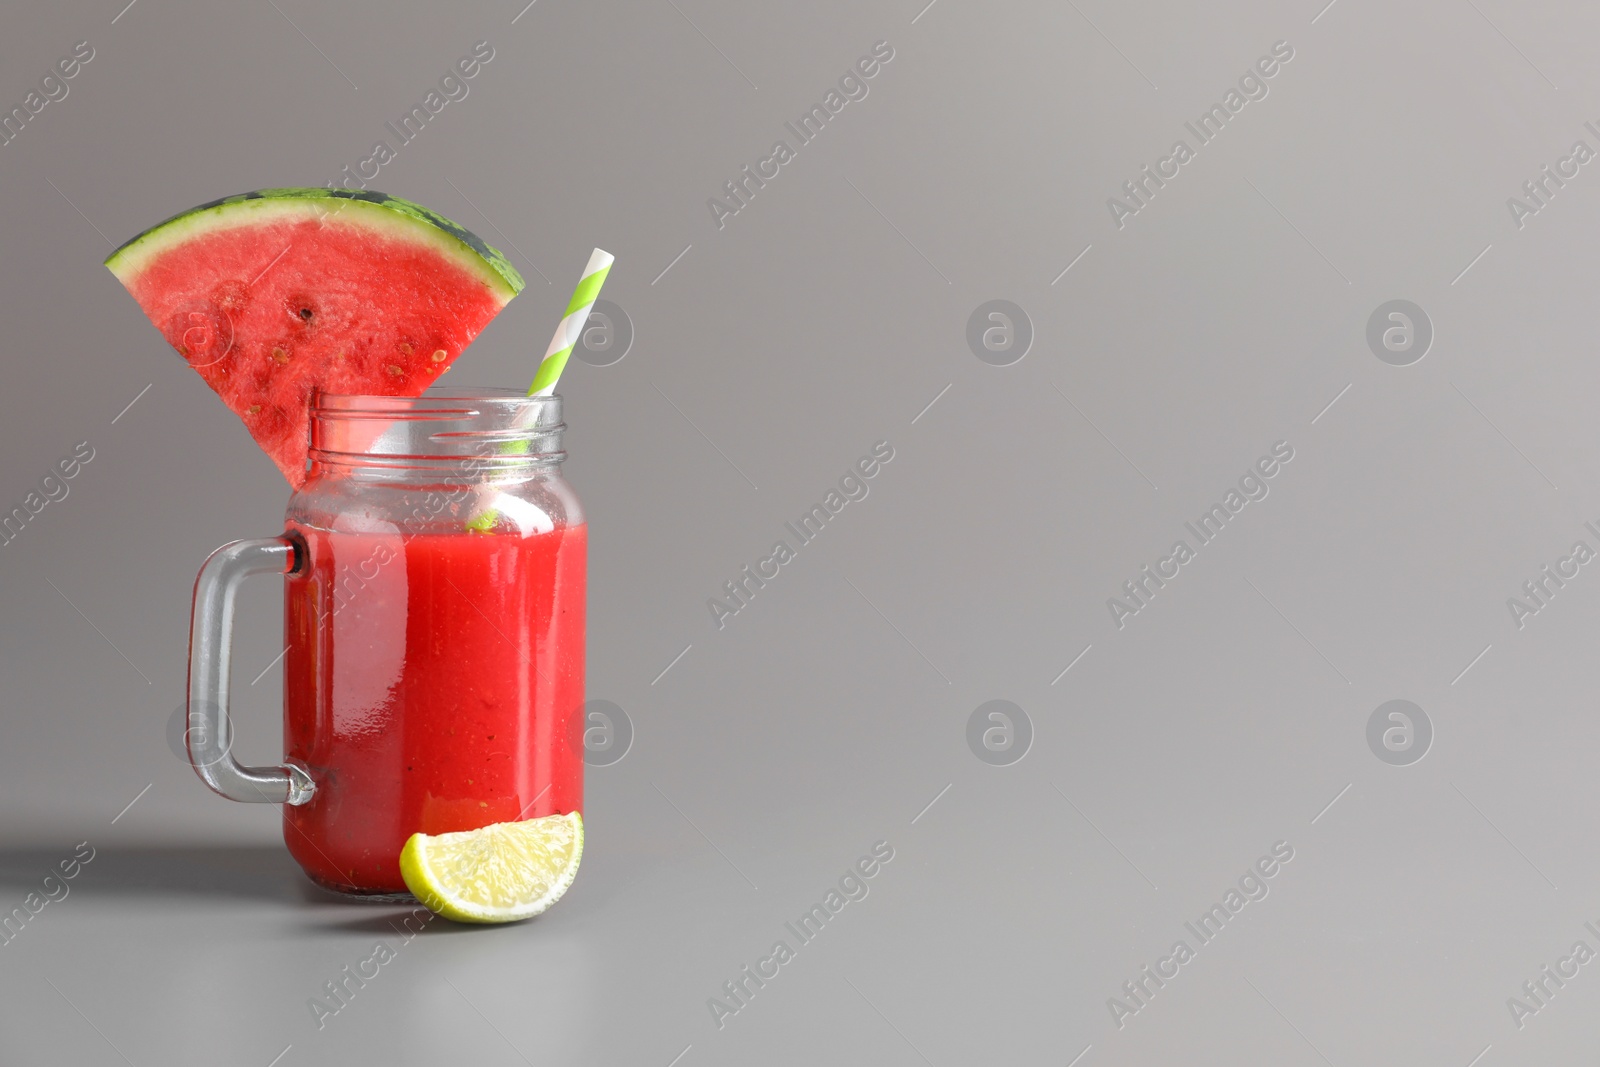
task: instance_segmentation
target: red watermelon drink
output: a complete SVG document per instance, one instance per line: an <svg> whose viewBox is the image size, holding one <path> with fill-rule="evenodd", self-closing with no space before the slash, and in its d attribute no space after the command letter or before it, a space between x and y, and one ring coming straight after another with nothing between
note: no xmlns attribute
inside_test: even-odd
<svg viewBox="0 0 1600 1067"><path fill-rule="evenodd" d="M582 809L582 749L572 742L582 715L586 529L582 525L530 535L423 534L394 547L382 538L298 528L308 561L288 582L284 750L323 783L308 804L285 808L286 843L298 862L316 882L334 890L404 892L397 859L411 833L438 834ZM377 578L349 592L330 618L317 611L345 574L359 574L364 563L403 572L404 582ZM379 615L389 615L403 631L397 644L360 641Z"/></svg>
<svg viewBox="0 0 1600 1067"><path fill-rule="evenodd" d="M586 528L575 496L559 477L559 398L441 398L428 395L418 400L324 397L313 411L313 462L307 484L290 503L289 531L303 557L286 584L285 752L318 783L314 796L303 805L285 807L286 844L308 875L327 888L362 894L403 893L398 855L412 833L443 834L582 809ZM504 440L517 422L531 422L529 451L478 458L462 455L455 445L493 435ZM403 409L407 420L355 454L339 451L357 440L373 414ZM488 505L496 515L485 531L471 520Z"/></svg>
<svg viewBox="0 0 1600 1067"><path fill-rule="evenodd" d="M524 284L504 257L468 231L415 204L370 191L271 188L202 205L145 232L114 252L106 263L182 358L236 414L293 487L283 536L232 542L213 553L197 577L191 637L187 744L194 769L213 790L233 801L283 803L286 843L314 881L344 893L383 897L411 891L440 914L467 922L505 922L536 915L566 892L582 854L582 746L586 530L579 500L561 476L563 422L553 383L588 312L574 300L531 393L423 394ZM286 574L285 761L275 766L242 766L233 755L228 710L233 602L241 580L258 572ZM584 277L590 304L605 273Z"/></svg>

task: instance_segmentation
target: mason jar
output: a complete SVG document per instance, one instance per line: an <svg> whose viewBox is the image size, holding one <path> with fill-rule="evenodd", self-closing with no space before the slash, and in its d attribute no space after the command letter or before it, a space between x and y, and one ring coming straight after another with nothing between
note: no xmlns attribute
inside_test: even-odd
<svg viewBox="0 0 1600 1067"><path fill-rule="evenodd" d="M562 398L481 392L420 397L322 396L313 401L308 479L289 501L283 536L227 545L208 560L198 579L191 655L190 748L192 761L207 784L230 800L283 802L286 846L311 879L330 890L368 896L403 895L398 855L412 833L436 834L582 810L586 563L586 525L578 498L562 476ZM284 765L241 768L230 753L226 682L232 591L245 574L285 572Z"/></svg>

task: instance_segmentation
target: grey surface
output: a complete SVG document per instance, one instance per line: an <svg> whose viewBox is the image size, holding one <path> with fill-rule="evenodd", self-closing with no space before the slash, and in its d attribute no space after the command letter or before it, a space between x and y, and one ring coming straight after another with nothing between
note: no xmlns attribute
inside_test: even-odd
<svg viewBox="0 0 1600 1067"><path fill-rule="evenodd" d="M1595 706L1600 579L1590 563L1519 629L1506 601L1600 523L1593 328L1597 162L1519 226L1506 202L1600 119L1599 11L1577 3L993 3L739 4L718 0L357 5L116 1L7 9L0 41L0 102L9 105L85 38L96 56L0 155L6 353L0 411L0 501L17 501L81 440L96 456L0 556L0 911L19 905L84 840L96 856L0 953L0 1061L34 1063L961 1064L1567 1064L1593 1057L1600 964L1590 962L1519 1028L1506 1001L1600 925ZM112 243L189 204L257 186L332 180L480 39L496 57L372 183L448 213L506 250L532 283L457 367L461 382L524 382L592 245L619 257L605 294L631 319L635 340L621 362L569 367L570 474L592 515L589 694L624 708L635 733L627 755L588 774L589 852L571 896L540 920L505 930L426 929L320 1030L307 1000L395 932L402 910L330 903L302 880L278 841L277 813L213 798L169 748L165 729L182 696L189 587L216 544L279 529L285 484L99 264ZM896 51L869 87L719 231L706 204L880 39ZM721 631L705 605L881 439L895 459ZM1295 458L1121 630L1105 603L1281 440ZM1106 204L1280 39L1295 57L1120 230ZM707 1005L880 839L895 859L721 1029ZM241 603L239 745L258 762L278 756L276 656L278 591L264 578ZM1425 359L1401 366L1368 348L1368 317L1394 299L1421 306L1434 333ZM1021 306L1034 336L1021 361L980 360L966 342L969 316L992 299ZM1405 764L1368 748L1368 719L1393 699L1420 707L1432 729L1427 758ZM1208 945L1185 930L1281 840L1295 855ZM974 710L1001 699L1027 715L1032 748L1010 763L986 749L967 746ZM1106 1002L1183 937L1196 955L1120 1028Z"/></svg>

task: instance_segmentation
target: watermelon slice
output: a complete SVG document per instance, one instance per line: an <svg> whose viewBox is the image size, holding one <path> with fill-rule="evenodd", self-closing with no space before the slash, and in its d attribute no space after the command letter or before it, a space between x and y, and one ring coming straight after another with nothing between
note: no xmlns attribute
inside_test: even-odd
<svg viewBox="0 0 1600 1067"><path fill-rule="evenodd" d="M310 400L315 392L415 396L431 386L496 314L523 288L523 280L502 254L451 221L408 201L367 190L286 188L255 191L201 205L144 232L114 251L105 262L169 342L233 411L296 489L306 478Z"/></svg>

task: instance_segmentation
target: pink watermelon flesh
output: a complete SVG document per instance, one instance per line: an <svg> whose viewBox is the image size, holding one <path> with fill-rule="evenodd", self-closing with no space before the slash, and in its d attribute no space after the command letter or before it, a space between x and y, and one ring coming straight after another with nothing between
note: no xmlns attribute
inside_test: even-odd
<svg viewBox="0 0 1600 1067"><path fill-rule="evenodd" d="M309 212L299 216L269 218L199 233L156 254L122 280L151 321L239 418L296 489L307 477L309 404L314 393L415 396L431 386L513 295L441 248L436 236L417 240L395 225L365 225L355 211L332 217Z"/></svg>

